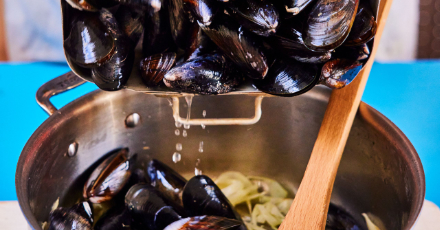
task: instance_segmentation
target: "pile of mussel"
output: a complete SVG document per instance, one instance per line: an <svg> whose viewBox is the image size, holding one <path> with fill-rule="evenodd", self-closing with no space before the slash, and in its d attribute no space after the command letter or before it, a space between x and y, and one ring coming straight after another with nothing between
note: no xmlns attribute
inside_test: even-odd
<svg viewBox="0 0 440 230"><path fill-rule="evenodd" d="M91 77L100 88L106 90L117 90L124 87L132 73L141 77L145 85L150 88L168 87L173 91L203 94L220 94L232 91L245 82L251 82L254 87L266 93L282 96L293 96L305 92L317 84L323 84L332 88L341 88L350 83L359 72L369 56L376 29L375 17L369 0L158 0L62 0L64 14L64 47L67 59L77 72Z"/></svg>
<svg viewBox="0 0 440 230"><path fill-rule="evenodd" d="M224 230L232 229L248 230L241 217L220 189L208 176L198 175L187 180L168 166L157 160L153 159L143 168L137 168L136 165L143 165L137 162L137 154L129 154L128 149L118 149L107 154L104 160L93 170L83 188L82 197L78 197L78 202L69 208L57 207L49 215L48 229L55 230L63 230L76 229L89 230L93 229L100 230L128 230L132 229L141 230L190 230L201 229ZM350 230L361 229L350 215L333 205L330 205L326 230Z"/></svg>

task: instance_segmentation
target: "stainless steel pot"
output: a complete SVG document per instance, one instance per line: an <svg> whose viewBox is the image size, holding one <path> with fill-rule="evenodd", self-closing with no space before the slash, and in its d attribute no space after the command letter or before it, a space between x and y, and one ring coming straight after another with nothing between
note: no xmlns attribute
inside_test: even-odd
<svg viewBox="0 0 440 230"><path fill-rule="evenodd" d="M280 181L294 192L300 183L322 120L330 91L320 86L303 95L292 98L264 98L261 119L255 125L229 126L192 126L187 132L187 137L182 136L183 127L179 129L181 135L175 136L176 127L170 102L166 98L125 90L114 92L94 91L74 101L57 111L49 101L50 96L82 83L75 75L66 75L46 83L37 94L37 100L51 115L34 133L22 151L17 168L16 185L18 199L22 210L30 225L35 229L41 229L42 222L46 221L53 203L61 196L61 204L67 205L75 201L70 196L76 191L75 186L81 186L83 175L106 153L116 148L127 147L140 155L140 163L155 158L173 166L177 171L187 174L194 173L195 161L200 161L198 168L208 175L215 176L226 170L237 170L249 175L260 175L270 177ZM385 117L365 103L361 103L339 168L331 201L349 212L361 223L365 223L360 213L371 213L380 218L388 230L410 229L419 214L424 199L425 189L424 174L420 160L414 148L401 131ZM196 96L192 102L191 118L202 118L202 110L207 111L207 117L248 117L254 114L254 96ZM181 162L174 164L171 157L175 150L176 142L183 145ZM181 99L180 110L182 115L185 111L185 103ZM204 144L203 152L198 151L201 140ZM133 119L132 113L137 113L141 119Z"/></svg>

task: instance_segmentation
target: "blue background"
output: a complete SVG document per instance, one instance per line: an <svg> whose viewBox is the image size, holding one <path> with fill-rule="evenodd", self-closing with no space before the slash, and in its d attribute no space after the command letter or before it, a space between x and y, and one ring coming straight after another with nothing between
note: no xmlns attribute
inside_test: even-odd
<svg viewBox="0 0 440 230"><path fill-rule="evenodd" d="M417 150L423 163L426 176L426 183L427 189L426 198L440 206L440 151L439 147L440 139L440 61L421 61L411 63L389 64L375 63L372 70L364 95L363 100L385 115L392 121L406 134ZM21 63L7 64L0 64L0 104L1 108L0 117L0 145L1 149L0 172L0 200L16 200L15 185L15 171L20 153L29 137L48 116L38 105L35 100L35 94L39 86L51 79L70 70L64 63ZM78 97L98 88L89 82L79 87L57 96L53 97L52 102L59 108Z"/></svg>

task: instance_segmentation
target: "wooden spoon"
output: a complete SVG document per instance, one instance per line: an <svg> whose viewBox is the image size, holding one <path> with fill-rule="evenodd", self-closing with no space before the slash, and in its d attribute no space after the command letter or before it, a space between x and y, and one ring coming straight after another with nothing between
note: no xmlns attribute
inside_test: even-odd
<svg viewBox="0 0 440 230"><path fill-rule="evenodd" d="M334 182L338 168L346 142L368 78L385 24L385 22L391 6L392 0L382 0L380 3L377 24L377 33L375 37L375 43L368 62L354 81L346 87L332 92L324 117L323 121L301 184L291 207L279 230L324 230L326 224L327 214Z"/></svg>

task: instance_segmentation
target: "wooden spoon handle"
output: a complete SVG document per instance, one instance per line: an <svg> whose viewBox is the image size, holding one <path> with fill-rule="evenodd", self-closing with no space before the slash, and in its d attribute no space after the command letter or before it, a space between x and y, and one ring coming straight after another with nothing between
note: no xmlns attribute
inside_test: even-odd
<svg viewBox="0 0 440 230"><path fill-rule="evenodd" d="M385 21L389 12L391 6L392 0L382 0L379 7L378 20L378 29L375 38L375 43L369 61L353 82L343 89L333 91L331 95L323 121L301 184L291 207L279 230L324 230L333 186L341 157L354 119L372 66L374 61L375 54L385 25Z"/></svg>

